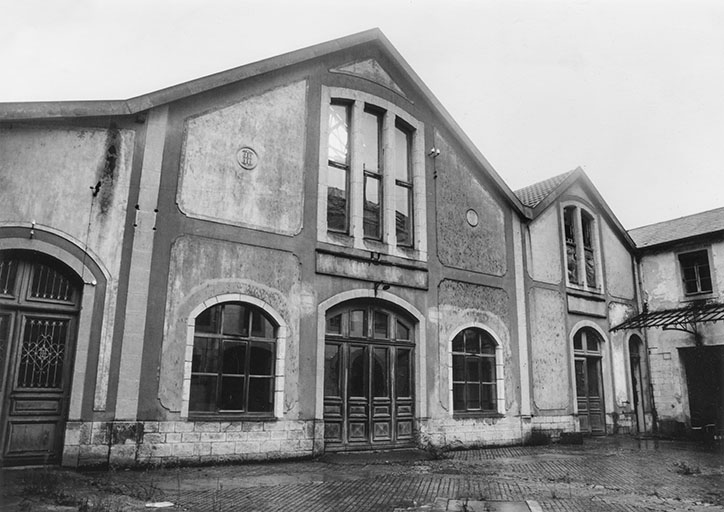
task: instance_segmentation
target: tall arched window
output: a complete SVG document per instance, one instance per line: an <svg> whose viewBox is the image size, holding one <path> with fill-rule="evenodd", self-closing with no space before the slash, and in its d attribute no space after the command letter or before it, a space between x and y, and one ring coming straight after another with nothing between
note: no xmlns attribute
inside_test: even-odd
<svg viewBox="0 0 724 512"><path fill-rule="evenodd" d="M273 413L273 407L276 343L276 326L268 315L257 306L240 302L225 302L210 307L197 316L195 326L189 405L189 414L197 416L210 415L246 415L269 416Z"/></svg>
<svg viewBox="0 0 724 512"><path fill-rule="evenodd" d="M599 263L596 224L596 220L593 215L581 207L574 205L564 207L563 216L567 283L574 286L581 287L594 291L600 291L600 282L598 268Z"/></svg>
<svg viewBox="0 0 724 512"><path fill-rule="evenodd" d="M452 342L452 364L453 408L455 413L498 413L496 359L497 343L489 333L479 328L467 328L456 335Z"/></svg>

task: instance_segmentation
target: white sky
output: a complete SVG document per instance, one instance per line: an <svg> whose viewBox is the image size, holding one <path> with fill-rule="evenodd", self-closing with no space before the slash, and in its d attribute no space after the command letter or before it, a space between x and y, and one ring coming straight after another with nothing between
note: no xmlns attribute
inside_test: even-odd
<svg viewBox="0 0 724 512"><path fill-rule="evenodd" d="M565 0L511 1L486 0L123 0L0 0L0 102L105 99L123 99L378 26L453 116L512 189L582 166L626 229L724 206L724 1Z"/></svg>

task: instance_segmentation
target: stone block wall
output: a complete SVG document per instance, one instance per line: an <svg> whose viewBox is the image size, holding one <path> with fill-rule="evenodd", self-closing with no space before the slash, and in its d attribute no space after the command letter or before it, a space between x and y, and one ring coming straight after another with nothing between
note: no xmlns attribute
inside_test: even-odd
<svg viewBox="0 0 724 512"><path fill-rule="evenodd" d="M419 443L420 448L431 447L451 449L485 446L497 446L521 444L525 438L530 426L519 417L483 417L458 419L454 418L432 419L419 423Z"/></svg>
<svg viewBox="0 0 724 512"><path fill-rule="evenodd" d="M580 430L577 418L571 415L564 415L560 416L535 416L531 418L531 431L545 433L553 440L559 439L562 432L577 432Z"/></svg>
<svg viewBox="0 0 724 512"><path fill-rule="evenodd" d="M259 460L297 458L311 456L323 450L322 427L313 421L239 421L233 422L153 421L149 422L69 422L66 426L65 444L62 464L69 467L111 465L120 466L138 466L182 463L187 464L197 464L238 460Z"/></svg>

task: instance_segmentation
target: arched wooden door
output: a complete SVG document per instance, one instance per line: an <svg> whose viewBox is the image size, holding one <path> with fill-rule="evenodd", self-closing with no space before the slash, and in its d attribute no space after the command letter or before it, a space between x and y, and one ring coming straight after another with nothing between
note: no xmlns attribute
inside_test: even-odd
<svg viewBox="0 0 724 512"><path fill-rule="evenodd" d="M353 450L409 446L413 444L414 388L413 366L414 356L414 331L412 321L404 314L375 303L360 303L334 309L326 318L324 396L325 443L327 450Z"/></svg>
<svg viewBox="0 0 724 512"><path fill-rule="evenodd" d="M0 457L3 465L60 463L71 379L76 331L82 289L80 280L72 271L56 260L31 251L0 251L0 395L3 399L0 405Z"/></svg>
<svg viewBox="0 0 724 512"><path fill-rule="evenodd" d="M576 332L573 339L576 393L580 426L581 432L596 435L604 435L606 431L601 363L602 355L601 348L602 340L599 334L593 329L585 327Z"/></svg>

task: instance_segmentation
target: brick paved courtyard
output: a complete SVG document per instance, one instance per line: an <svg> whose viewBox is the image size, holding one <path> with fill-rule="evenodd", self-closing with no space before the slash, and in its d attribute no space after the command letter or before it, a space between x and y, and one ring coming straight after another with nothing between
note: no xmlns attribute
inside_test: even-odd
<svg viewBox="0 0 724 512"><path fill-rule="evenodd" d="M148 502L169 501L179 510L206 512L229 511L435 511L599 511L724 511L724 459L721 450L667 441L638 441L628 438L591 439L578 446L513 447L450 452L435 458L421 451L380 454L329 455L320 459L294 462L129 471L91 472L50 471L62 475L66 492L107 504L101 510L142 510ZM24 496L22 479L27 472L3 470L4 510L59 510L45 507L40 496Z"/></svg>

